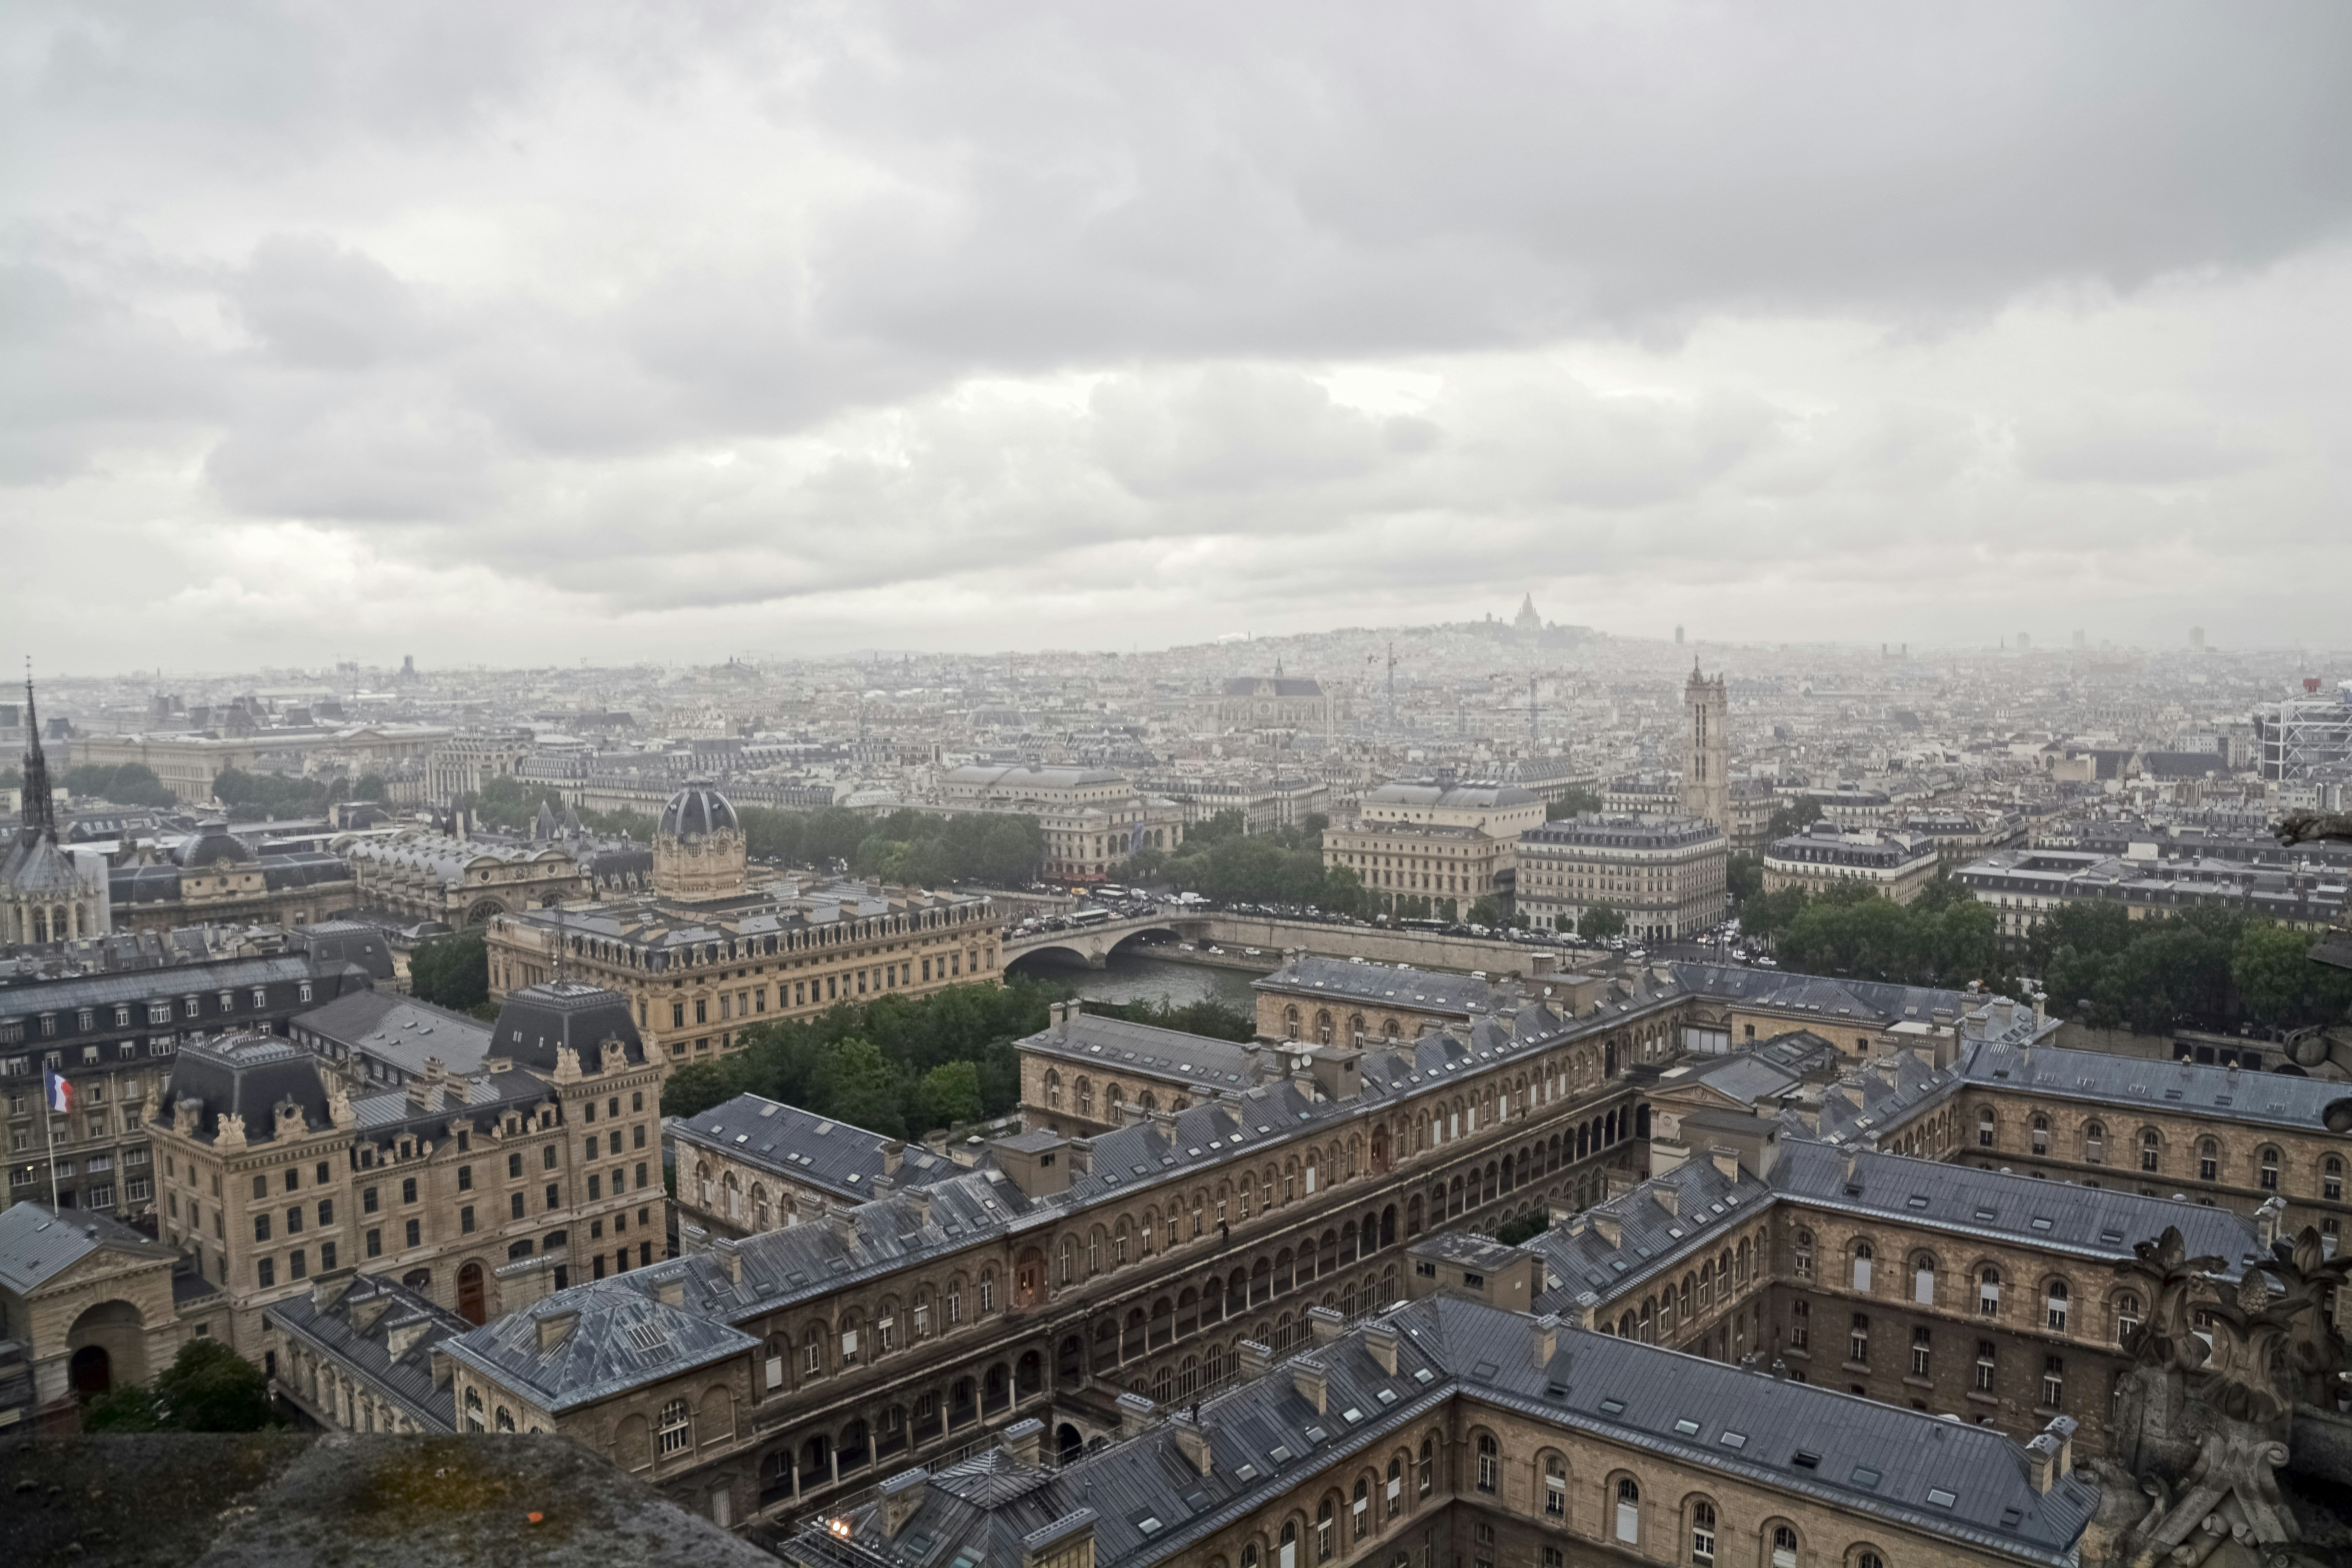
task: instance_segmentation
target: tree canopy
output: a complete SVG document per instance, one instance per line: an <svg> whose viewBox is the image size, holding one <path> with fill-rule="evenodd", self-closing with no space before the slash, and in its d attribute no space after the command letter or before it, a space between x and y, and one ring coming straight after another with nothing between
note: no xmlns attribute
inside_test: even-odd
<svg viewBox="0 0 2352 1568"><path fill-rule="evenodd" d="M421 1000L456 1011L469 1011L489 1000L486 935L478 927L465 930L421 942L410 957L411 991Z"/></svg>
<svg viewBox="0 0 2352 1568"><path fill-rule="evenodd" d="M260 1370L218 1340L193 1339L184 1342L172 1363L149 1384L122 1384L93 1398L80 1414L84 1432L250 1432L285 1424L271 1406L266 1378Z"/></svg>
<svg viewBox="0 0 2352 1568"><path fill-rule="evenodd" d="M897 1138L1003 1114L1019 1103L1019 1066L1013 1042L1046 1026L1049 1005L1072 995L1064 986L1013 975L1003 984L971 984L917 997L885 995L862 1004L841 1004L816 1018L755 1025L741 1032L738 1050L714 1061L694 1063L674 1069L663 1089L663 1114L689 1117L744 1092L754 1093ZM1165 1004L1088 1005L1088 1011L1230 1039L1251 1038L1253 1021L1238 1010L1210 1002L1178 1007Z"/></svg>
<svg viewBox="0 0 2352 1568"><path fill-rule="evenodd" d="M169 806L178 803L176 795L163 784L156 773L143 764L133 763L118 765L85 764L68 770L64 782L70 795L101 798L120 805Z"/></svg>
<svg viewBox="0 0 2352 1568"><path fill-rule="evenodd" d="M1546 811L1547 820L1556 820L1601 812L1603 806L1601 796L1591 788L1581 785L1570 785L1566 788L1559 800L1547 803Z"/></svg>
<svg viewBox="0 0 2352 1568"><path fill-rule="evenodd" d="M1244 813L1228 809L1190 827L1181 845L1174 851L1144 850L1131 860L1131 875L1139 880L1160 879L1219 900L1310 904L1334 914L1369 913L1374 900L1352 868L1325 866L1320 837L1328 822L1321 814L1310 814L1301 824L1258 835L1246 834Z"/></svg>

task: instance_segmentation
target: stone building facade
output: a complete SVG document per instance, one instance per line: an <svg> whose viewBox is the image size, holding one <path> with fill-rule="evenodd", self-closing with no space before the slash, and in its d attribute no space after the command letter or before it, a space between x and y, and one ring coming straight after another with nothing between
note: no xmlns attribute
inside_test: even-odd
<svg viewBox="0 0 2352 1568"><path fill-rule="evenodd" d="M194 924L261 924L295 928L330 920L358 906L360 887L347 860L325 851L258 850L230 831L225 819L215 817L200 823L197 832L164 857L140 847L110 869L110 900L115 929L162 932Z"/></svg>
<svg viewBox="0 0 2352 1568"><path fill-rule="evenodd" d="M1941 864L1934 842L1924 836L1868 828L1847 830L1818 823L1811 831L1773 840L1764 849L1763 883L1766 892L1793 886L1819 894L1842 886L1862 883L1898 903L1908 904L1933 880Z"/></svg>
<svg viewBox="0 0 2352 1568"><path fill-rule="evenodd" d="M1520 835L1514 910L1543 928L1573 931L1589 911L1603 904L1624 917L1627 934L1644 941L1672 941L1709 928L1722 920L1727 907L1727 839L1713 823L1700 816L1637 817L1594 815L1545 823Z"/></svg>
<svg viewBox="0 0 2352 1568"><path fill-rule="evenodd" d="M1685 726L1681 788L1683 814L1708 822L1727 840L1735 828L1731 805L1727 685L1722 674L1706 679L1695 664L1685 689Z"/></svg>
<svg viewBox="0 0 2352 1568"><path fill-rule="evenodd" d="M162 1236L224 1292L229 1310L226 1338L250 1359L260 1359L265 1310L307 1289L311 1277L354 1266L383 1272L472 1323L485 1321L571 1281L650 1265L667 1252L658 1117L658 1072L646 1059L619 997L584 986L551 985L521 992L501 1010L493 1047L504 1052L472 1079L418 1079L395 1090L355 1097L306 1049L268 1037L231 1037L184 1048L151 1132L162 1184Z"/></svg>
<svg viewBox="0 0 2352 1568"><path fill-rule="evenodd" d="M514 843L470 839L419 829L386 836L356 836L337 840L333 848L351 864L360 904L414 920L440 921L457 928L485 924L500 916L586 900L593 892L588 879L567 847L547 842Z"/></svg>
<svg viewBox="0 0 2352 1568"><path fill-rule="evenodd" d="M1277 1363L1257 1346L1249 1383L1192 1408L1167 1413L1142 1400L1127 1409L1120 1442L1054 1470L1041 1468L1034 1422L1008 1427L999 1447L954 1465L903 1469L859 1505L811 1522L783 1546L797 1568L878 1568L915 1548L1034 1568L1090 1568L1097 1562L1195 1568L1488 1564L1645 1562L1802 1568L1887 1568L1887 1564L2073 1563L2102 1498L2099 1482L2076 1469L2070 1425L2059 1421L2028 1445L1901 1412L1873 1413L1835 1393L1563 1326L1559 1321L1439 1296L1396 1308L1353 1330L1320 1323L1314 1349ZM1933 1466L1897 1463L1911 1451L1937 1453Z"/></svg>
<svg viewBox="0 0 2352 1568"><path fill-rule="evenodd" d="M213 1334L221 1316L217 1293L175 1278L176 1251L105 1215L23 1201L0 1213L0 1338L15 1342L30 1365L33 1387L28 1418L42 1428L72 1430L75 1402L119 1384L146 1382L170 1363L184 1340Z"/></svg>

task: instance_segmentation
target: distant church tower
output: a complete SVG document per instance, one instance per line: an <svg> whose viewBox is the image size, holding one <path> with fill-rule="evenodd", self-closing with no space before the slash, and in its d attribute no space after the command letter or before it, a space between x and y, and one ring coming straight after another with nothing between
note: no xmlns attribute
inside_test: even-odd
<svg viewBox="0 0 2352 1568"><path fill-rule="evenodd" d="M1732 831L1729 794L1727 689L1724 676L1706 679L1695 665L1685 688L1685 752L1681 785L1685 814L1707 819L1727 837Z"/></svg>

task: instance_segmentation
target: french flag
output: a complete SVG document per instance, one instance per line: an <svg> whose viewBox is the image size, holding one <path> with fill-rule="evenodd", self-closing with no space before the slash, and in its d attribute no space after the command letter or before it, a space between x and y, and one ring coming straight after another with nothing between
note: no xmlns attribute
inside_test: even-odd
<svg viewBox="0 0 2352 1568"><path fill-rule="evenodd" d="M44 1078L48 1108L53 1113L68 1114L73 1110L74 1086L60 1075L45 1069Z"/></svg>

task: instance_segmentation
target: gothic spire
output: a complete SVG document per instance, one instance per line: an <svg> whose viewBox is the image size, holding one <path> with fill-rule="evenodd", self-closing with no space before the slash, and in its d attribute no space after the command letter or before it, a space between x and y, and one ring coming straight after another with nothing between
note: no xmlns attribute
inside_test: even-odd
<svg viewBox="0 0 2352 1568"><path fill-rule="evenodd" d="M57 837L54 806L45 755L41 746L33 683L28 668L26 683L26 749L23 757L20 842L29 846L44 837L54 842Z"/></svg>

